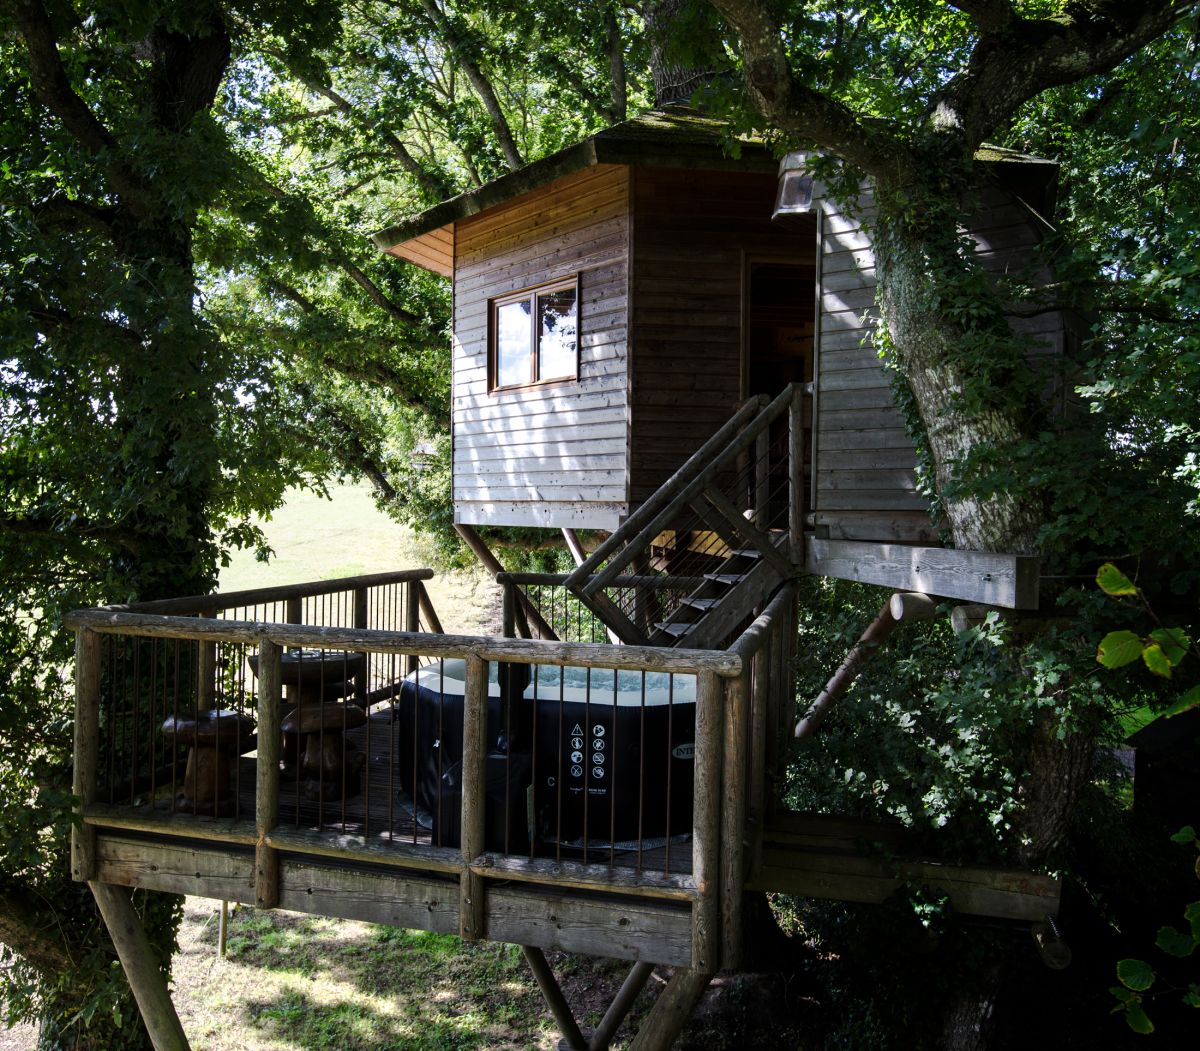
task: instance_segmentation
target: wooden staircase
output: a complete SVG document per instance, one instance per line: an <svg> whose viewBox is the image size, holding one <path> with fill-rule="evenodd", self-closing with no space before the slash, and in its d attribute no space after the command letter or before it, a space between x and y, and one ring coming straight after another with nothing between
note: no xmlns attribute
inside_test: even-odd
<svg viewBox="0 0 1200 1051"><path fill-rule="evenodd" d="M565 581L567 588L625 644L723 648L781 584L802 572L803 550L806 387L794 383L771 401L762 395L749 400L588 558ZM614 587L631 566L644 575L649 567L663 578L655 589Z"/></svg>

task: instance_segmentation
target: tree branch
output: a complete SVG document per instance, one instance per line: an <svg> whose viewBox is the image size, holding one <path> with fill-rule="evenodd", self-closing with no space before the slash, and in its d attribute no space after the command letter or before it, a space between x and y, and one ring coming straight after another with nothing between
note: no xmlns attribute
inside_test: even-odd
<svg viewBox="0 0 1200 1051"><path fill-rule="evenodd" d="M37 97L84 149L99 161L124 205L135 218L145 218L151 211L147 188L126 163L117 139L97 117L72 87L62 62L52 24L42 4L36 0L4 0L24 41L30 65L30 81Z"/></svg>
<svg viewBox="0 0 1200 1051"><path fill-rule="evenodd" d="M496 137L510 169L515 170L523 166L524 162L497 96L490 82L464 45L460 34L445 13L439 9L435 0L421 0L422 8L449 48L459 66L463 70L488 114Z"/></svg>
<svg viewBox="0 0 1200 1051"><path fill-rule="evenodd" d="M263 49L263 53L273 57L287 68L290 74L302 82L308 89L324 98L332 104L331 109L322 113L338 112L382 140L402 167L413 177L430 198L439 201L453 195L455 188L442 178L434 176L415 158L401 139L379 122L372 123L362 118L354 105L334 89L302 74L289 64L282 53L271 49Z"/></svg>
<svg viewBox="0 0 1200 1051"><path fill-rule="evenodd" d="M884 182L905 152L892 136L868 130L851 110L825 95L798 83L793 75L783 46L780 23L763 0L712 0L713 5L737 31L741 44L743 74L751 95L762 114L789 136L829 148L846 160Z"/></svg>
<svg viewBox="0 0 1200 1051"><path fill-rule="evenodd" d="M38 917L44 914L44 908L36 898L18 889L8 888L0 892L0 942L15 951L25 963L47 976L56 978L74 972L74 962L60 940L45 927L38 924Z"/></svg>
<svg viewBox="0 0 1200 1051"><path fill-rule="evenodd" d="M967 14L983 32L996 32L1007 28L1018 16L1009 0L947 0L949 5Z"/></svg>
<svg viewBox="0 0 1200 1051"><path fill-rule="evenodd" d="M1111 69L1197 8L1197 0L1147 0L1137 5L1104 0L1068 5L1066 14L1053 18L1030 20L1014 18L982 33L965 70L950 80L934 99L931 110L962 127L966 149L973 150L1021 105L1046 89L1072 82ZM964 8L993 7L992 3L969 4Z"/></svg>
<svg viewBox="0 0 1200 1051"><path fill-rule="evenodd" d="M77 517L64 518L45 514L26 515L0 511L0 530L19 535L30 536L59 537L69 535L86 540L97 540L126 550L135 555L143 553L146 547L146 539L133 532L113 525L95 522Z"/></svg>

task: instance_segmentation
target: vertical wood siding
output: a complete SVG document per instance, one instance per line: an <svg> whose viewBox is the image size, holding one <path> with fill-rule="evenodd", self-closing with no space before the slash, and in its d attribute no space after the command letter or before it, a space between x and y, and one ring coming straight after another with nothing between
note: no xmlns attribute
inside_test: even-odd
<svg viewBox="0 0 1200 1051"><path fill-rule="evenodd" d="M629 228L629 172L624 166L599 165L563 178L522 198L456 224L453 360L454 509L457 523L614 528L627 507L627 291ZM488 393L488 300L494 297L579 273L580 380Z"/></svg>
<svg viewBox="0 0 1200 1051"><path fill-rule="evenodd" d="M631 283L631 503L642 502L732 414L741 397L742 279L744 254L811 257L814 241L804 232L771 223L776 177L770 174L638 167L633 174L633 269Z"/></svg>
<svg viewBox="0 0 1200 1051"><path fill-rule="evenodd" d="M834 538L910 542L936 542L938 537L923 497L915 490L915 452L898 409L894 408L889 380L868 340L877 316L874 303L876 276L870 236L862 224L874 216L869 190L864 190L864 198L853 216L828 199L822 201L824 234L822 243L820 312L817 361L818 381L816 520L819 532ZM1045 228L1012 194L996 185L982 194L969 229L984 267L998 273L1022 268ZM1034 339L1030 358L1063 352L1064 315L1055 312L1013 321L1013 327ZM1050 391L1053 401L1061 401L1061 391Z"/></svg>

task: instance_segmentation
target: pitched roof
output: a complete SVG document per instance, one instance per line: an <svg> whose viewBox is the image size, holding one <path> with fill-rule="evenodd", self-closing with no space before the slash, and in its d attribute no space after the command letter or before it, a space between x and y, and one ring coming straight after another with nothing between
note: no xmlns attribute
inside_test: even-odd
<svg viewBox="0 0 1200 1051"><path fill-rule="evenodd" d="M371 236L377 248L449 277L453 266L453 224L599 163L775 173L779 162L761 138L731 135L727 122L681 105L672 105L648 112L591 135L580 142L402 220ZM1049 216L1057 189L1057 163L985 143L976 152L975 159L992 167L1007 185L1043 217Z"/></svg>

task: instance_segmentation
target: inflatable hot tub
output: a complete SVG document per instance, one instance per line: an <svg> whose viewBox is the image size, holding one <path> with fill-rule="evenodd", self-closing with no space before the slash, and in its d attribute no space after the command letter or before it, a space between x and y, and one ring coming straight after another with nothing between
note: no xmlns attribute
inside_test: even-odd
<svg viewBox="0 0 1200 1051"><path fill-rule="evenodd" d="M488 774L488 849L528 852L531 835L536 844L569 848L652 841L691 830L694 753L695 677L691 675L489 663ZM416 810L435 826L434 841L449 846L459 843L460 791L465 661L447 659L424 666L405 678L396 707L399 771L406 790L415 796Z"/></svg>

